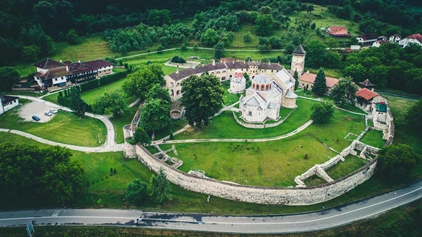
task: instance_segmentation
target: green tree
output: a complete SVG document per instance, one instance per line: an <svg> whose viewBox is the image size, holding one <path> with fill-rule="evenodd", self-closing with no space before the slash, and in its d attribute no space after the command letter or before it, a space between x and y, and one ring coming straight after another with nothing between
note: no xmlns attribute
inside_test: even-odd
<svg viewBox="0 0 422 237"><path fill-rule="evenodd" d="M140 121L140 125L148 132L154 131L158 131L166 127L170 124L170 118L169 116L170 108L168 103L163 101L160 99L150 99L144 105L142 109Z"/></svg>
<svg viewBox="0 0 422 237"><path fill-rule="evenodd" d="M292 42L288 42L285 47L285 54L292 54L295 49L295 47Z"/></svg>
<svg viewBox="0 0 422 237"><path fill-rule="evenodd" d="M295 89L296 91L299 85L299 79L297 70L295 70L293 77L295 80Z"/></svg>
<svg viewBox="0 0 422 237"><path fill-rule="evenodd" d="M122 93L118 91L113 91L109 93L107 92L102 96L96 99L93 105L92 104L92 109L95 113L100 114L111 115L116 118L119 117L123 116L127 111L127 104Z"/></svg>
<svg viewBox="0 0 422 237"><path fill-rule="evenodd" d="M31 45L29 46L23 46L22 51L22 56L25 61L29 62L33 62L37 60L38 58L39 53L40 55L41 49L36 45Z"/></svg>
<svg viewBox="0 0 422 237"><path fill-rule="evenodd" d="M202 35L200 40L203 45L208 46L212 46L217 44L219 40L219 37L218 32L211 28L208 28Z"/></svg>
<svg viewBox="0 0 422 237"><path fill-rule="evenodd" d="M81 97L80 92L80 90L78 86L75 86L71 88L70 93L69 108L77 115L81 118L85 113L88 105L86 103Z"/></svg>
<svg viewBox="0 0 422 237"><path fill-rule="evenodd" d="M152 65L148 65L133 73L128 75L128 79L123 83L123 89L126 94L140 98L142 102L146 99L148 92L155 84L164 85L165 82L163 78L164 76L161 66L154 64L150 64Z"/></svg>
<svg viewBox="0 0 422 237"><path fill-rule="evenodd" d="M0 91L11 91L12 88L14 83L16 83L19 79L20 75L19 74L14 68L10 67L1 67L0 70Z"/></svg>
<svg viewBox="0 0 422 237"><path fill-rule="evenodd" d="M312 92L316 94L317 95L321 96L325 94L327 92L326 79L325 73L323 68L320 68L316 76L313 87L312 88Z"/></svg>
<svg viewBox="0 0 422 237"><path fill-rule="evenodd" d="M224 57L224 51L225 51L224 47L224 43L220 41L220 42L215 45L214 48L214 59L218 60L223 57Z"/></svg>
<svg viewBox="0 0 422 237"><path fill-rule="evenodd" d="M366 73L366 69L360 64L351 64L353 65L346 66L343 71L343 74L352 78L355 82L359 82L364 81L367 77Z"/></svg>
<svg viewBox="0 0 422 237"><path fill-rule="evenodd" d="M126 200L130 202L138 205L142 203L142 201L144 201L147 196L147 184L143 182L138 178L136 179L135 179L130 183L128 184L126 188L126 192L125 196Z"/></svg>
<svg viewBox="0 0 422 237"><path fill-rule="evenodd" d="M182 94L183 92L182 102L186 109L186 116L190 125L196 123L197 127L201 127L203 122L206 127L208 124L208 119L218 111L221 106L223 102L222 95L223 97L224 92L223 88L220 86L220 82L218 78L213 75L202 74L201 76L193 75L188 78L182 82Z"/></svg>
<svg viewBox="0 0 422 237"><path fill-rule="evenodd" d="M170 103L171 101L171 99L167 89L162 87L158 84L156 84L150 89L147 95L147 98L150 99L160 99L164 102L166 103Z"/></svg>
<svg viewBox="0 0 422 237"><path fill-rule="evenodd" d="M153 199L155 203L161 204L166 200L167 200L171 199L172 195L170 194L171 190L170 182L167 180L167 176L162 168L161 167L157 175L152 175L150 182L151 188L152 189L151 196Z"/></svg>
<svg viewBox="0 0 422 237"><path fill-rule="evenodd" d="M358 88L354 82L353 81L351 77L347 77L342 79L338 82L338 84L333 87L330 93L331 97L332 97L335 104L340 106L343 107L345 103L347 103L354 104L355 98L355 93L357 92Z"/></svg>
<svg viewBox="0 0 422 237"><path fill-rule="evenodd" d="M244 43L250 43L252 40L252 36L251 32L248 31L248 32L243 35L243 39Z"/></svg>
<svg viewBox="0 0 422 237"><path fill-rule="evenodd" d="M144 146L150 145L151 141L151 139L142 127L138 127L135 132L134 134L134 138L135 142L140 144Z"/></svg>
<svg viewBox="0 0 422 237"><path fill-rule="evenodd" d="M71 31L70 29L66 36L66 41L71 44L74 45L80 44L81 42L81 40L78 35L77 35L75 30L71 29Z"/></svg>
<svg viewBox="0 0 422 237"><path fill-rule="evenodd" d="M419 157L417 155L414 151L413 148L406 144L402 144L398 145L393 145L381 148L378 153L378 166L381 173L386 177L392 180L399 180L406 179L410 178L414 169L419 161Z"/></svg>
<svg viewBox="0 0 422 237"><path fill-rule="evenodd" d="M260 36L266 36L270 34L272 29L274 20L271 14L259 14L255 22L256 30L256 34Z"/></svg>
<svg viewBox="0 0 422 237"><path fill-rule="evenodd" d="M334 109L333 105L329 102L325 101L321 102L319 102L313 105L311 109L312 109L311 119L316 123L327 123L333 115L334 113Z"/></svg>
<svg viewBox="0 0 422 237"><path fill-rule="evenodd" d="M147 19L149 24L149 25L160 26L161 26L170 22L170 11L166 9L159 10L157 9L153 9L149 10Z"/></svg>
<svg viewBox="0 0 422 237"><path fill-rule="evenodd" d="M422 134L422 97L416 104L409 109L407 115L406 114L406 119L409 125L412 127L414 131L416 131L420 134Z"/></svg>

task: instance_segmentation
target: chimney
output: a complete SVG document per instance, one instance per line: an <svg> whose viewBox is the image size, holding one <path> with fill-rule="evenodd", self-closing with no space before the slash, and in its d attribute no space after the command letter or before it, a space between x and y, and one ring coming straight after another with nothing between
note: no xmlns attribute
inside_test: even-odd
<svg viewBox="0 0 422 237"><path fill-rule="evenodd" d="M374 88L370 89L374 92Z"/></svg>
<svg viewBox="0 0 422 237"><path fill-rule="evenodd" d="M310 73L309 69L307 72L308 73Z"/></svg>
<svg viewBox="0 0 422 237"><path fill-rule="evenodd" d="M178 68L176 71L176 74L180 73L179 72Z"/></svg>
<svg viewBox="0 0 422 237"><path fill-rule="evenodd" d="M215 66L215 60L213 59L212 65Z"/></svg>
<svg viewBox="0 0 422 237"><path fill-rule="evenodd" d="M81 63L80 59L79 61L78 59L78 63Z"/></svg>
<svg viewBox="0 0 422 237"><path fill-rule="evenodd" d="M270 61L269 60L268 65L270 65Z"/></svg>
<svg viewBox="0 0 422 237"><path fill-rule="evenodd" d="M68 65L66 65L66 71L69 71Z"/></svg>
<svg viewBox="0 0 422 237"><path fill-rule="evenodd" d="M60 60L60 63L62 63L62 60Z"/></svg>

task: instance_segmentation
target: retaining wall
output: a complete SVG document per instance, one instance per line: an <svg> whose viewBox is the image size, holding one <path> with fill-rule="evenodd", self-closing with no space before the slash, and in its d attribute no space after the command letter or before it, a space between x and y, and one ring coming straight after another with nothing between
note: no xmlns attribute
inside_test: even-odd
<svg viewBox="0 0 422 237"><path fill-rule="evenodd" d="M233 111L233 116L237 123L242 126L248 128L257 129L268 128L275 127L279 125L285 121L294 111L292 111L283 119L279 121L274 123L264 124L257 124L247 123L242 121L238 118L234 112Z"/></svg>
<svg viewBox="0 0 422 237"><path fill-rule="evenodd" d="M363 167L357 170L349 175L330 183L311 187L295 188L276 188L268 187L246 186L222 182L210 179L193 176L180 171L169 166L152 155L148 150L137 144L136 151L139 160L154 172L158 172L160 168L163 168L169 181L185 189L197 192L211 195L227 199L252 203L265 204L300 205L310 205L324 202L339 196L349 191L355 187L369 179L373 175L377 161L373 160Z"/></svg>

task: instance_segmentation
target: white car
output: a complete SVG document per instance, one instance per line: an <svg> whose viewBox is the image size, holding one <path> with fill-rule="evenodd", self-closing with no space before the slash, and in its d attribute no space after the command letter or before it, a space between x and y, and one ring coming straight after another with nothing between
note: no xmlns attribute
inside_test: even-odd
<svg viewBox="0 0 422 237"><path fill-rule="evenodd" d="M53 114L57 114L59 112L55 109L51 109L49 112Z"/></svg>
<svg viewBox="0 0 422 237"><path fill-rule="evenodd" d="M43 114L47 116L52 116L53 114L49 111L48 111Z"/></svg>

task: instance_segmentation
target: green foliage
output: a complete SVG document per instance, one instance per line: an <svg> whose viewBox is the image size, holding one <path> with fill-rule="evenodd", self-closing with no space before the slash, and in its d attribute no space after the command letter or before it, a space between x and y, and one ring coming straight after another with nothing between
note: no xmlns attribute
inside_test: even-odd
<svg viewBox="0 0 422 237"><path fill-rule="evenodd" d="M66 41L71 44L76 45L81 43L81 39L79 37L76 33L76 31L72 29L71 31L70 29L66 36Z"/></svg>
<svg viewBox="0 0 422 237"><path fill-rule="evenodd" d="M82 100L79 87L75 86L71 88L70 93L69 103L69 107L72 111L74 113L80 117L81 118L85 113L88 106L85 101Z"/></svg>
<svg viewBox="0 0 422 237"><path fill-rule="evenodd" d="M201 43L206 46L212 46L217 44L219 40L219 37L218 32L211 28L208 28L201 37Z"/></svg>
<svg viewBox="0 0 422 237"><path fill-rule="evenodd" d="M146 99L148 92L152 87L157 84L162 85L165 83L163 78L164 74L162 70L161 66L155 64L151 64L133 73L128 75L128 78L123 85L123 89L126 94L140 98L142 102Z"/></svg>
<svg viewBox="0 0 422 237"><path fill-rule="evenodd" d="M22 56L25 61L29 62L33 62L37 60L41 51L40 47L36 45L31 45L29 46L23 46L22 51Z"/></svg>
<svg viewBox="0 0 422 237"><path fill-rule="evenodd" d="M285 47L285 53L288 54L292 54L295 49L295 47L293 43L292 42L288 42Z"/></svg>
<svg viewBox="0 0 422 237"><path fill-rule="evenodd" d="M306 58L306 62L310 67L314 67L315 68L324 66L325 67L337 67L339 66L341 61L341 57L338 53L333 51L327 50L327 46L318 40L311 40L306 46L306 51L307 53Z"/></svg>
<svg viewBox="0 0 422 237"><path fill-rule="evenodd" d="M162 87L158 84L155 84L149 91L147 95L147 97L149 100L154 99L160 99L165 103L171 103L171 99L167 89Z"/></svg>
<svg viewBox="0 0 422 237"><path fill-rule="evenodd" d="M94 113L107 115L111 115L114 117L119 117L124 115L127 111L127 105L124 96L121 92L117 91L112 91L114 92L106 93L102 96L97 98L92 106L92 109Z"/></svg>
<svg viewBox="0 0 422 237"><path fill-rule="evenodd" d="M22 145L13 145L9 143L0 144L0 199L4 202L15 203L24 202L28 202L28 197L31 197L31 201L40 202L49 202L53 204L59 204L70 203L75 197L82 187L82 179L83 169L79 163L69 160L72 155L68 149L59 147L58 146L41 149L36 146Z"/></svg>
<svg viewBox="0 0 422 237"><path fill-rule="evenodd" d="M167 200L171 200L172 196L170 193L171 192L171 188L170 183L167 179L166 175L163 169L161 167L157 175L152 175L150 182L151 188L152 189L151 196L153 199L155 203L162 204L163 202Z"/></svg>
<svg viewBox="0 0 422 237"><path fill-rule="evenodd" d="M150 25L161 26L170 22L170 11L166 9L160 9L162 10L155 9L151 9L153 10L149 10L148 16L147 20Z"/></svg>
<svg viewBox="0 0 422 237"><path fill-rule="evenodd" d="M265 36L269 35L272 29L274 20L271 14L259 14L255 22L256 28L256 34L260 36Z"/></svg>
<svg viewBox="0 0 422 237"><path fill-rule="evenodd" d="M320 68L316 76L313 87L312 88L312 92L313 92L317 95L321 96L325 94L327 92L326 79L325 73L323 68Z"/></svg>
<svg viewBox="0 0 422 237"><path fill-rule="evenodd" d="M190 125L196 124L197 127L201 127L203 122L205 126L207 126L209 117L216 113L219 109L223 101L222 97L224 93L224 91L220 85L219 79L213 75L204 74L200 76L193 75L188 78L182 82L182 94L183 92L182 102L186 109L186 116Z"/></svg>
<svg viewBox="0 0 422 237"><path fill-rule="evenodd" d="M100 81L98 80L92 80L87 82L86 82L80 85L80 88L82 92L86 92L86 91L97 88L100 86Z"/></svg>
<svg viewBox="0 0 422 237"><path fill-rule="evenodd" d="M251 32L248 31L248 32L243 35L243 39L244 43L250 43L252 40L252 36Z"/></svg>
<svg viewBox="0 0 422 237"><path fill-rule="evenodd" d="M160 130L168 126L170 122L169 111L170 113L170 107L168 106L168 102L163 101L160 99L148 99L142 108L141 115L140 124L146 132L156 131Z"/></svg>
<svg viewBox="0 0 422 237"><path fill-rule="evenodd" d="M126 77L128 73L128 71L122 71L124 72L119 72L104 76L99 79L99 83L101 86L109 84L122 79ZM87 91L85 90L87 89L83 90L81 91ZM81 86L82 87L84 84Z"/></svg>
<svg viewBox="0 0 422 237"><path fill-rule="evenodd" d="M340 80L337 85L334 86L331 91L330 94L333 99L334 103L342 107L347 103L354 104L355 98L355 93L357 92L358 88L351 78L347 77Z"/></svg>
<svg viewBox="0 0 422 237"><path fill-rule="evenodd" d="M316 123L327 123L332 117L334 113L334 109L333 105L329 102L325 101L321 102L319 102L313 105L311 109L312 109L311 119Z"/></svg>
<svg viewBox="0 0 422 237"><path fill-rule="evenodd" d="M151 143L151 139L142 127L138 127L135 132L134 134L134 138L135 142L141 144L141 145L146 146L150 144Z"/></svg>
<svg viewBox="0 0 422 237"><path fill-rule="evenodd" d="M138 177L137 179L134 179L131 183L130 182L126 188L126 192L125 197L127 201L138 205L142 203L142 201L144 201L147 196L147 185L144 181L143 183Z"/></svg>
<svg viewBox="0 0 422 237"><path fill-rule="evenodd" d="M297 70L295 70L293 77L295 80L295 89L296 91L299 85L299 80L297 79L299 79Z"/></svg>
<svg viewBox="0 0 422 237"><path fill-rule="evenodd" d="M177 56L175 56L169 61L176 63L186 63L186 60L183 58L176 55Z"/></svg>
<svg viewBox="0 0 422 237"><path fill-rule="evenodd" d="M393 145L385 147L380 150L378 154L378 163L379 171L386 177L392 180L396 180L397 181L410 178L413 170L419 161L420 157L414 152L413 148L406 144L402 144L398 145Z"/></svg>
<svg viewBox="0 0 422 237"><path fill-rule="evenodd" d="M214 48L214 59L218 60L223 57L224 57L224 51L225 51L224 47L224 43L220 41L220 42L215 45Z"/></svg>
<svg viewBox="0 0 422 237"><path fill-rule="evenodd" d="M1 67L0 70L0 91L11 91L13 84L17 82L20 76L19 74L14 68L10 67Z"/></svg>
<svg viewBox="0 0 422 237"><path fill-rule="evenodd" d="M419 99L418 103L417 103L407 111L406 119L409 125L413 127L412 128L420 134L422 134L422 99Z"/></svg>

